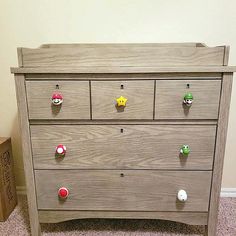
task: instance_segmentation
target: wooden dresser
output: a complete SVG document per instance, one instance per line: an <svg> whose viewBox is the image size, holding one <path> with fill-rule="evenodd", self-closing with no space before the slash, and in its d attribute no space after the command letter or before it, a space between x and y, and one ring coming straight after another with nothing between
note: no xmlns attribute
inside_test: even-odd
<svg viewBox="0 0 236 236"><path fill-rule="evenodd" d="M81 218L116 218L161 219L181 222L194 225L205 225L209 236L216 236L217 216L221 182L233 73L236 68L228 66L229 46L208 47L200 43L171 44L58 44L44 45L36 49L18 48L19 67L10 69L15 76L22 140L25 172L32 236L40 235L40 223L52 223Z"/></svg>

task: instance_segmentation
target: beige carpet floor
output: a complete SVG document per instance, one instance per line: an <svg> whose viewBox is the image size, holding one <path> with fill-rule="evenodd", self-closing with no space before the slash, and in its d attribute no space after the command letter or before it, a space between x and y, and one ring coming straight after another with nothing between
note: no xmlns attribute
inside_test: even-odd
<svg viewBox="0 0 236 236"><path fill-rule="evenodd" d="M55 224L41 224L42 228L42 235L69 236L86 236L84 235L93 236L155 236L165 236L169 235L173 236L177 236L189 235L194 236L203 235L204 231L204 226L192 226L168 221L158 220L124 220L86 219L84 220L76 220ZM0 236L26 236L30 235L29 230L29 223L27 205L26 197L20 194L18 205L6 222L0 222ZM221 198L219 214L219 218L217 236L236 236L236 198Z"/></svg>

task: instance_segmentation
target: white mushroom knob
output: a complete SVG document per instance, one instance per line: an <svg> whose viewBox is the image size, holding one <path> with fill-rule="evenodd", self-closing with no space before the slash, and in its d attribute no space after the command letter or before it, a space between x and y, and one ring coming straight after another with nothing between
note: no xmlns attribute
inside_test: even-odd
<svg viewBox="0 0 236 236"><path fill-rule="evenodd" d="M187 200L187 194L185 190L179 190L177 196L178 200L182 202L186 202Z"/></svg>
<svg viewBox="0 0 236 236"><path fill-rule="evenodd" d="M65 156L66 152L66 146L61 144L59 144L56 148L56 154L61 157Z"/></svg>

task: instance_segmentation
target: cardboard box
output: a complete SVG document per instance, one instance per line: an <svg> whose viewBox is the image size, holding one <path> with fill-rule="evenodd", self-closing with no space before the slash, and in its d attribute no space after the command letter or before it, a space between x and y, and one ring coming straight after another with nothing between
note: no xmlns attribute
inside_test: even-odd
<svg viewBox="0 0 236 236"><path fill-rule="evenodd" d="M0 136L0 221L5 221L14 209L17 203L17 197L16 193L15 180L13 170L13 162L11 144L11 139L9 138L1 138Z"/></svg>

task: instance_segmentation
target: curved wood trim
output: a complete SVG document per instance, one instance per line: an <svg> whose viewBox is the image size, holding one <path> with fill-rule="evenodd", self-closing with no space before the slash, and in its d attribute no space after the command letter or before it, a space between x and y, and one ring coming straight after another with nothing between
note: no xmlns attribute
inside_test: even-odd
<svg viewBox="0 0 236 236"><path fill-rule="evenodd" d="M122 219L122 218L129 219L157 219L173 221L193 225L207 225L208 212L122 212L118 211L114 212L108 211L57 211L39 210L39 219L40 223L55 223L72 220L77 219L107 218Z"/></svg>

